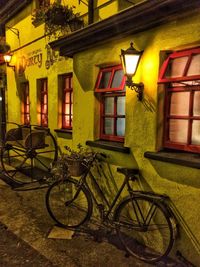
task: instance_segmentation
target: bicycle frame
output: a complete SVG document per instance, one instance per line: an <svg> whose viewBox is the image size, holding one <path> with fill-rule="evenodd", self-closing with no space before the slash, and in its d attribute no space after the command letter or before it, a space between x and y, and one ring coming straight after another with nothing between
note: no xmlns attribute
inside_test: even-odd
<svg viewBox="0 0 200 267"><path fill-rule="evenodd" d="M139 191L133 190L129 182L129 181L133 181L137 179L135 175L129 176L125 175L124 179L119 189L111 203L109 202L91 171L91 168L95 160L95 156L93 156L93 160L89 163L87 167L87 171L82 175L79 181L79 186L74 197L70 201L66 202L67 205L74 201L78 195L80 191L82 186L86 186L90 193L93 201L97 207L102 220L103 221L109 221L111 220L110 216L125 186L127 186L127 191L129 192L129 196L126 196L127 199L134 196L141 197L145 196L146 198L153 199L157 202L164 203L168 196L152 193L154 192ZM149 224L156 211L154 205L154 211L151 206L145 219L143 213L137 201L133 201L136 203L132 203L133 209L136 216L137 225L135 226L136 230L144 230ZM90 186L87 181L87 176L89 176L99 195L102 197L103 201L99 204ZM104 203L105 202L108 209L109 210L105 210ZM142 218L142 221L139 219ZM166 207L167 210L167 206Z"/></svg>
<svg viewBox="0 0 200 267"><path fill-rule="evenodd" d="M140 191L134 190L133 182L138 179L139 170L135 168L118 168L117 171L124 175L120 186L116 188L115 194L111 201L107 190L104 191L100 180L95 178L96 168L99 173L99 177L107 178L107 173L104 172L101 165L97 164L94 172L91 168L98 158L96 153L94 153L84 161L87 169L79 179L75 179L70 173L67 167L63 172L62 179L53 183L47 192L46 199L47 208L50 215L59 225L73 229L77 229L90 220L98 226L100 230L105 230L109 232L113 231L118 235L128 254L134 256L147 262L156 262L168 255L173 245L176 235L176 222L173 213L165 200L169 198L164 195L157 194L152 192ZM96 206L100 215L96 217L96 213L92 218L93 204ZM69 196L65 194L68 185L72 190ZM125 197L122 197L122 192L126 186ZM60 193L65 196L60 198ZM90 223L86 226L90 227Z"/></svg>
<svg viewBox="0 0 200 267"><path fill-rule="evenodd" d="M109 220L109 217L121 194L126 185L129 193L129 195L131 195L132 189L129 183L129 179L131 179L127 176L125 176L124 180L117 193L114 198L112 202L110 203L103 192L91 171L91 168L95 159L95 157L91 162L88 167L88 170L82 175L80 180L79 181L79 187L76 192L73 199L69 202L73 202L73 201L78 195L82 186L86 186L90 193L92 197L93 202L95 203L99 211L100 215L103 215L101 219L104 220ZM104 210L104 206L102 203L98 203L98 202L90 186L87 181L87 178L88 174L95 187L100 195L102 197L108 208L108 210L106 211Z"/></svg>

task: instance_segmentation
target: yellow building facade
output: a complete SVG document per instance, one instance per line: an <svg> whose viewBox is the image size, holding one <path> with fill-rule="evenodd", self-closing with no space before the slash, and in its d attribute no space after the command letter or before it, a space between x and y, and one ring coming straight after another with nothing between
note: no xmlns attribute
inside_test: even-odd
<svg viewBox="0 0 200 267"><path fill-rule="evenodd" d="M168 56L176 51L188 51L192 49L196 49L200 46L199 31L199 8L192 12L197 3L193 1L189 4L183 4L179 15L177 9L180 0L170 9L170 5L165 7L165 1L136 1L134 6L130 2L105 0L94 1L94 23L88 25L88 8L84 3L71 0L67 4L76 6L75 12L79 12L84 21L85 27L56 40L52 37L45 36L43 22L35 27L32 23L32 15L36 6L36 1L32 1L10 19L6 21L6 40L9 44L13 55L11 65L16 68L7 67L7 121L24 124L24 117L22 92L25 83L29 83L30 124L41 125L41 101L38 89L41 80L46 80L48 85L48 125L63 152L66 145L75 149L79 143L92 149L106 153L114 175L116 185L120 185L121 177L116 172L117 165L132 168L139 167L141 175L136 187L145 190L168 195L171 200L170 204L179 225L179 232L171 255L176 258L176 252L179 251L196 266L200 266L200 235L198 222L200 218L200 206L199 157L198 144L196 140L196 151L183 148L165 146L164 136L166 132L166 124L172 127L168 120L177 120L170 114L166 119L166 84L179 82L176 80L168 80L164 83L160 75L163 64ZM144 94L143 101L138 101L136 92L126 86L125 101L125 118L124 135L122 140L103 139L101 135L101 101L99 95L95 91L97 85L100 69L121 65L121 49L127 50L132 40L137 50L144 51L133 82L144 82ZM63 128L62 113L61 80L70 74L73 91L73 107L71 116L73 123L67 128ZM174 131L181 127L187 127L177 124L168 135L172 141ZM144 18L142 14L143 10L148 10L148 16L149 20ZM105 33L105 40L101 36L101 24ZM116 29L115 34L109 31L111 25ZM200 132L198 126L196 132L197 139ZM177 100L176 95L173 99L174 106ZM182 144L179 140L171 143ZM131 19L135 19L138 23L134 24ZM111 127L108 121L105 127ZM108 129L106 136L111 136ZM18 29L14 34L12 28ZM84 34L88 38L88 44L85 38ZM197 81L194 86L199 86ZM113 182L109 181L112 188ZM198 62L195 68L199 68ZM170 70L174 68L170 65ZM179 135L184 135L181 131Z"/></svg>

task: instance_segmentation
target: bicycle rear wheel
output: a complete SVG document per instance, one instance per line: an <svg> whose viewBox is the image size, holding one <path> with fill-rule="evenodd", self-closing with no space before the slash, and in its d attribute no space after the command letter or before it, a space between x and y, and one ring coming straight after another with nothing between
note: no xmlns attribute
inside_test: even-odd
<svg viewBox="0 0 200 267"><path fill-rule="evenodd" d="M46 194L46 205L48 212L54 221L59 225L63 227L71 228L75 228L86 222L91 216L93 207L92 202L91 196L87 188L79 185L77 180L72 178L68 178L60 181L57 181L50 186ZM78 194L75 193L79 190Z"/></svg>
<svg viewBox="0 0 200 267"><path fill-rule="evenodd" d="M142 260L150 263L159 261L164 257L168 255L173 245L174 240L174 236L173 225L167 209L159 202L144 196L134 196L123 201L117 208L115 213L114 218L116 222L116 229L119 237L126 250L133 256Z"/></svg>

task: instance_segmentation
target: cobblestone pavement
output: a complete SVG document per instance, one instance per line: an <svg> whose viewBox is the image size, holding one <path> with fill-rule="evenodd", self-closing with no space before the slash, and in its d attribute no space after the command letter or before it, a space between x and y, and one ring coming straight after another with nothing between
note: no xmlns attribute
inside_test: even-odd
<svg viewBox="0 0 200 267"><path fill-rule="evenodd" d="M36 250L34 249L24 241L18 237L9 230L8 230L6 226L0 223L0 237L1 235L0 242L0 266L3 267L18 267L16 266L30 267L34 266L41 267L56 267L56 265L52 264L49 260L42 255Z"/></svg>
<svg viewBox="0 0 200 267"><path fill-rule="evenodd" d="M76 235L71 239L56 239L48 238L48 235L54 226L54 223L49 216L45 207L45 196L46 188L32 191L15 191L8 185L1 180L0 181L0 220L9 230L8 239L12 231L19 239L11 244L9 240L3 239L1 237L0 250L0 257L6 253L4 246L6 243L12 253L10 256L12 261L8 265L5 258L2 264L0 260L0 267L25 266L46 266L51 267L51 266L68 267L125 267L135 267L139 266L144 267L150 267L152 265L139 261L132 257L125 257L125 252L114 244L111 236L109 241L95 242L93 238L82 234ZM168 261L153 266L177 266L181 267L186 265L184 265ZM21 252L19 252L18 247L24 251L22 259L21 257ZM19 260L21 259L20 265L17 265ZM29 256L29 262L25 262ZM29 245L33 248L32 251ZM29 253L32 253L31 258ZM14 261L16 258L16 265ZM22 240L26 242L25 244Z"/></svg>

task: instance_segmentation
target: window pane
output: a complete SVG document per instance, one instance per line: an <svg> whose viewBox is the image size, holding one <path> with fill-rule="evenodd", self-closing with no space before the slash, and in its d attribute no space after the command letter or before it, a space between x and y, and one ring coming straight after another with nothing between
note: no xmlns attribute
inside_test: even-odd
<svg viewBox="0 0 200 267"><path fill-rule="evenodd" d="M124 136L125 134L125 118L121 118L117 119L117 136Z"/></svg>
<svg viewBox="0 0 200 267"><path fill-rule="evenodd" d="M65 100L64 98L65 103L69 103L70 101L70 94L71 93L67 92L65 94Z"/></svg>
<svg viewBox="0 0 200 267"><path fill-rule="evenodd" d="M29 105L24 105L24 113L29 113L30 110Z"/></svg>
<svg viewBox="0 0 200 267"><path fill-rule="evenodd" d="M194 55L192 58L192 60L189 68L188 71L187 75L189 76L192 75L199 75L200 73L200 55L198 54L199 55Z"/></svg>
<svg viewBox="0 0 200 267"><path fill-rule="evenodd" d="M48 124L48 119L46 115L47 114L42 114L41 118L41 122L43 123L40 123L44 126L47 126Z"/></svg>
<svg viewBox="0 0 200 267"><path fill-rule="evenodd" d="M171 94L170 112L170 115L188 115L189 113L189 99L190 93L188 92L175 92Z"/></svg>
<svg viewBox="0 0 200 267"><path fill-rule="evenodd" d="M193 111L193 115L196 116L200 116L200 91L195 91L194 94L194 98Z"/></svg>
<svg viewBox="0 0 200 267"><path fill-rule="evenodd" d="M192 124L192 144L200 145L200 121L194 120Z"/></svg>
<svg viewBox="0 0 200 267"><path fill-rule="evenodd" d="M124 76L123 71L124 70L119 70L115 71L112 83L111 88L119 88L122 82L123 76Z"/></svg>
<svg viewBox="0 0 200 267"><path fill-rule="evenodd" d="M70 87L70 78L68 77L67 79L66 77L64 81L65 85L65 89L69 89Z"/></svg>
<svg viewBox="0 0 200 267"><path fill-rule="evenodd" d="M188 125L188 121L186 120L179 120L171 119L169 122L169 138L171 142L187 143L187 139Z"/></svg>
<svg viewBox="0 0 200 267"><path fill-rule="evenodd" d="M63 115L63 127L71 126L70 125L70 116L65 115L64 117Z"/></svg>
<svg viewBox="0 0 200 267"><path fill-rule="evenodd" d="M118 97L117 100L117 115L125 115L125 96L121 96L123 97Z"/></svg>
<svg viewBox="0 0 200 267"><path fill-rule="evenodd" d="M41 109L42 111L42 113L47 113L47 105L45 105L47 104L43 105Z"/></svg>
<svg viewBox="0 0 200 267"><path fill-rule="evenodd" d="M171 59L168 65L167 70L165 76L167 78L179 77L183 76L184 69L186 65L188 58L189 57L181 57L179 58Z"/></svg>
<svg viewBox="0 0 200 267"><path fill-rule="evenodd" d="M64 107L64 111L63 109L64 114L69 114L70 112L70 105L69 104L65 104Z"/></svg>
<svg viewBox="0 0 200 267"><path fill-rule="evenodd" d="M105 115L113 115L114 113L114 97L106 97L105 100Z"/></svg>
<svg viewBox="0 0 200 267"><path fill-rule="evenodd" d="M102 72L102 75L99 86L100 89L107 88L108 88L109 80L110 80L111 72Z"/></svg>
<svg viewBox="0 0 200 267"><path fill-rule="evenodd" d="M30 122L30 118L29 114L25 114L24 119L24 124L29 124Z"/></svg>
<svg viewBox="0 0 200 267"><path fill-rule="evenodd" d="M114 131L114 119L112 118L105 118L105 134L109 135L113 135Z"/></svg>
<svg viewBox="0 0 200 267"><path fill-rule="evenodd" d="M44 104L48 103L47 102L47 94L45 94L44 97Z"/></svg>

